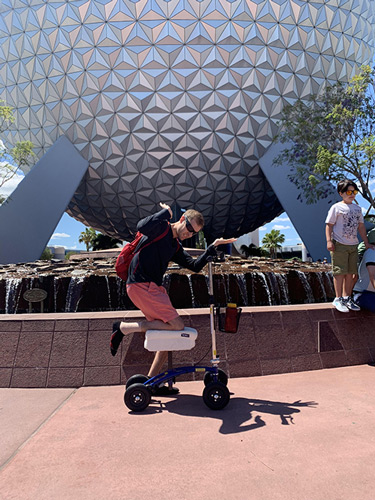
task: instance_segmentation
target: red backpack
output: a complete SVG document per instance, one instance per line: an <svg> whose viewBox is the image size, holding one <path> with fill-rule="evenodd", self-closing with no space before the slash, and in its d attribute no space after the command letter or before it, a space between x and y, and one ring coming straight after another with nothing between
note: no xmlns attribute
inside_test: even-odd
<svg viewBox="0 0 375 500"><path fill-rule="evenodd" d="M141 239L144 235L138 231L136 235L134 240L125 245L122 249L116 260L115 269L118 276L125 281L127 281L128 275L128 270L131 262L133 258L140 250L144 248L150 244L159 240L163 238L168 233L170 225L168 224L167 228L162 234L158 236L153 240L148 242L143 246L137 250L137 248Z"/></svg>

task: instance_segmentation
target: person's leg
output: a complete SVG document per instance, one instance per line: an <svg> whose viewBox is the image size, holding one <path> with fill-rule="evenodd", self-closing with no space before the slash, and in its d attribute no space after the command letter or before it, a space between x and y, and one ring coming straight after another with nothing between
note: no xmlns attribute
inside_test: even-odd
<svg viewBox="0 0 375 500"><path fill-rule="evenodd" d="M344 274L343 287L343 296L346 298L351 296L354 286L358 278L357 275L350 274L346 274L345 276Z"/></svg>
<svg viewBox="0 0 375 500"><path fill-rule="evenodd" d="M146 319L136 323L126 323L124 322L120 324L121 331L125 334L135 331L145 332L148 330L184 330L184 322L172 305L169 297L164 287L160 287L153 283L146 284L141 284L127 287L128 294L133 302L145 315ZM163 367L167 361L168 353L163 351L155 352L154 359L148 373L149 378L153 377L162 371ZM174 394L179 392L177 388L159 387L156 393L157 395Z"/></svg>
<svg viewBox="0 0 375 500"><path fill-rule="evenodd" d="M146 318L145 320L129 322L120 322L114 323L110 346L111 352L113 356L117 353L118 348L124 336L131 333L141 332L145 332L152 329L157 330L184 330L184 322L172 305L165 289L153 283L139 283L126 286L128 295L136 307L140 309ZM155 355L155 367L159 367L166 355Z"/></svg>
<svg viewBox="0 0 375 500"><path fill-rule="evenodd" d="M343 296L343 287L345 275L341 274L339 275L334 275L333 278L335 292L336 298L339 298Z"/></svg>
<svg viewBox="0 0 375 500"><path fill-rule="evenodd" d="M141 332L145 332L148 330L184 330L184 325L183 321L178 314L177 317L172 320L165 322L161 320L144 320L132 322L120 322L120 331L125 335L130 333Z"/></svg>
<svg viewBox="0 0 375 500"><path fill-rule="evenodd" d="M332 261L333 281L334 281L335 297L333 304L336 309L341 312L349 312L349 310L346 306L343 297L345 276L348 272L348 253L346 250L345 246L334 240L335 250L331 254Z"/></svg>
<svg viewBox="0 0 375 500"><path fill-rule="evenodd" d="M360 306L354 302L351 296L353 291L354 286L358 279L358 253L357 246L353 245L348 247L349 260L348 261L348 273L345 277L343 288L344 288L344 298L346 306L351 310L356 311L360 311Z"/></svg>

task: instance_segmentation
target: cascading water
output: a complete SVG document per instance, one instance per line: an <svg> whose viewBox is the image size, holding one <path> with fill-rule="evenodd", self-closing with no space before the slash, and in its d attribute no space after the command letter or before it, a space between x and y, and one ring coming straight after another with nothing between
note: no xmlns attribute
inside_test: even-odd
<svg viewBox="0 0 375 500"><path fill-rule="evenodd" d="M316 275L317 278L320 286L321 288L322 296L324 301L326 302L327 300L327 296L324 285L322 272L317 272Z"/></svg>
<svg viewBox="0 0 375 500"><path fill-rule="evenodd" d="M58 280L60 280L56 277L54 277L54 312L57 312L57 302L58 284Z"/></svg>
<svg viewBox="0 0 375 500"><path fill-rule="evenodd" d="M328 289L328 293L329 297L335 297L335 293L333 283L333 274L334 273L325 271L321 273L323 274L323 279Z"/></svg>
<svg viewBox="0 0 375 500"><path fill-rule="evenodd" d="M264 273L261 272L257 273L263 284L265 292L266 291L268 299L268 305L272 305L272 298L270 290Z"/></svg>
<svg viewBox="0 0 375 500"><path fill-rule="evenodd" d="M109 309L112 310L112 308L111 293L110 289L108 276L107 275L105 276L107 287L108 297L108 301Z"/></svg>
<svg viewBox="0 0 375 500"><path fill-rule="evenodd" d="M14 314L17 312L17 308L19 300L21 288L20 286L22 282L22 280L18 278L10 278L12 279L7 279L6 283L5 306L5 314Z"/></svg>
<svg viewBox="0 0 375 500"><path fill-rule="evenodd" d="M194 308L198 307L197 306L193 289L192 280L191 276L189 273L187 276L190 290L192 301L192 307Z"/></svg>
<svg viewBox="0 0 375 500"><path fill-rule="evenodd" d="M165 274L163 278L163 282L162 284L165 289L166 289L167 293L169 292L171 280L171 274Z"/></svg>
<svg viewBox="0 0 375 500"><path fill-rule="evenodd" d="M0 280L0 312L5 313L28 313L29 304L23 297L23 292L31 288L41 288L47 292L49 299L44 301L44 312L100 311L109 310L130 310L135 308L126 294L126 283L112 273L105 273L101 268L99 273L89 275L82 269L73 270L68 276L66 271L58 275L43 275L20 278L12 276ZM334 298L332 274L327 270L317 269L312 272L300 271L294 263L287 264L283 272L251 270L251 267L259 267L256 261L250 265L234 266L230 269L217 266L214 275L214 283L215 301L222 306L229 302L234 302L241 306L289 304L329 301ZM204 274L189 274L177 269L170 269L162 281L176 308L205 307L209 306L208 291L208 277Z"/></svg>
<svg viewBox="0 0 375 500"><path fill-rule="evenodd" d="M244 306L248 306L248 302L247 293L246 283L245 276L242 274L237 273L235 275L240 292L243 302Z"/></svg>
<svg viewBox="0 0 375 500"><path fill-rule="evenodd" d="M78 307L79 301L81 297L81 292L83 284L85 277L71 277L67 293L66 299L65 312L76 312Z"/></svg>
<svg viewBox="0 0 375 500"><path fill-rule="evenodd" d="M275 277L279 285L281 304L289 304L289 294L287 281L287 277L284 275L279 273L275 273Z"/></svg>
<svg viewBox="0 0 375 500"><path fill-rule="evenodd" d="M307 303L314 303L315 301L313 293L311 287L305 274L305 273L302 272L297 270L296 272L298 275L305 291L306 293L307 299Z"/></svg>

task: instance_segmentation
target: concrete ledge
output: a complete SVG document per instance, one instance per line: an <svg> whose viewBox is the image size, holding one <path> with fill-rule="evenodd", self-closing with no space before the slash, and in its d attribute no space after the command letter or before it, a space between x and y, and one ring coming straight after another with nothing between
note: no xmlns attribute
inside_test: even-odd
<svg viewBox="0 0 375 500"><path fill-rule="evenodd" d="M146 373L154 356L143 348L144 335L136 333L125 337L117 356L113 358L109 351L109 340L113 321L120 319L130 320L143 317L136 311L114 312L2 315L0 319L0 387L71 387L124 384L133 373ZM375 315L365 311L339 313L329 304L308 304L304 305L253 307L243 308L239 331L235 334L217 333L217 349L220 356L222 369L232 378L274 374L371 363L375 362ZM187 325L196 328L199 333L195 348L190 351L183 351L174 353L174 361L176 366L198 363L209 366L211 357L210 344L209 309L178 310ZM200 374L187 375L185 381L201 378Z"/></svg>

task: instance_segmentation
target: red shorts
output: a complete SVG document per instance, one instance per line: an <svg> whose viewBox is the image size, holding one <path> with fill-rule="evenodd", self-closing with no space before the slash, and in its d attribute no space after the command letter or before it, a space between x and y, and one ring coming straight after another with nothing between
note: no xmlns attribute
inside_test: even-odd
<svg viewBox="0 0 375 500"><path fill-rule="evenodd" d="M127 284L126 288L129 297L137 308L138 307L144 315L148 321L156 320L160 320L166 323L177 318L179 316L176 310L172 305L166 290L163 286L159 286L152 282L148 282L142 283Z"/></svg>

